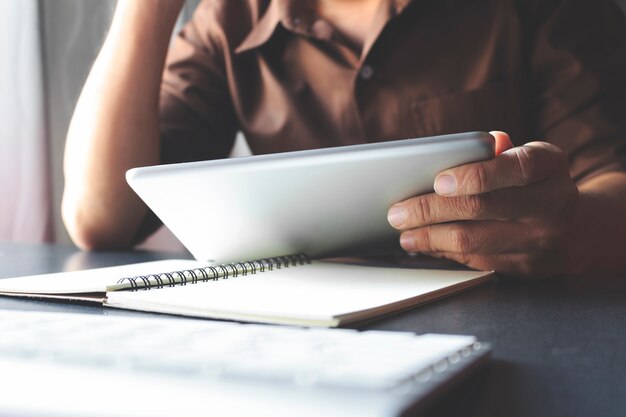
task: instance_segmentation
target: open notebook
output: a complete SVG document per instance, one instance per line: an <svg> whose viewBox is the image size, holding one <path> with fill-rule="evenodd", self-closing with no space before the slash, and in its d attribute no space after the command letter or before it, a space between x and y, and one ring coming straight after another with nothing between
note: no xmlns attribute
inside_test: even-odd
<svg viewBox="0 0 626 417"><path fill-rule="evenodd" d="M421 269L373 266L316 261L310 262L302 257L290 256L256 261L208 266L189 260L167 260L80 271L0 279L0 293L6 295L51 298L97 302L112 307L198 317L254 322L333 327L349 324L392 313L454 293L485 281L490 276L489 272L455 269Z"/></svg>

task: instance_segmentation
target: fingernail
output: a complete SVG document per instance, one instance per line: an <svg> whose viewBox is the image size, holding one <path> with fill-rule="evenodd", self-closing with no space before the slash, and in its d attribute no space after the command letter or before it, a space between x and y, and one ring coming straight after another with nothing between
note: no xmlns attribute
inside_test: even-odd
<svg viewBox="0 0 626 417"><path fill-rule="evenodd" d="M400 237L400 244L403 249L409 252L413 251L415 249L415 245L414 240L411 236L405 233L403 233Z"/></svg>
<svg viewBox="0 0 626 417"><path fill-rule="evenodd" d="M456 185L456 180L454 176L445 174L436 178L434 185L434 188L437 194L442 195L447 195L455 193L457 188Z"/></svg>
<svg viewBox="0 0 626 417"><path fill-rule="evenodd" d="M389 222L392 226L397 228L402 226L404 222L404 216L403 209L400 207L394 206L396 207L391 207L388 213L388 220Z"/></svg>

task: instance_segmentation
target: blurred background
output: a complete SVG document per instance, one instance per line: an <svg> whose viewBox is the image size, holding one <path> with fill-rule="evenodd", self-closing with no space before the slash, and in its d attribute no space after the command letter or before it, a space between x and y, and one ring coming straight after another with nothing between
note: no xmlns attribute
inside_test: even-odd
<svg viewBox="0 0 626 417"><path fill-rule="evenodd" d="M116 0L0 0L0 240L24 242L48 242L71 243L61 220L60 207L63 184L62 164L65 138L74 107L89 71L107 32L116 5ZM178 250L180 245L164 231L145 244L153 249ZM188 0L179 18L176 31L188 20L200 0Z"/></svg>
<svg viewBox="0 0 626 417"><path fill-rule="evenodd" d="M94 59L106 34L115 5L116 0L0 0L0 240L24 242L46 242L71 243L61 221L60 204L63 187L62 158L66 133L75 103ZM165 231L152 238L144 246L152 249L169 250L181 250L180 244ZM177 31L191 15L200 0L188 0L178 22ZM616 0L622 9L626 12L626 0Z"/></svg>

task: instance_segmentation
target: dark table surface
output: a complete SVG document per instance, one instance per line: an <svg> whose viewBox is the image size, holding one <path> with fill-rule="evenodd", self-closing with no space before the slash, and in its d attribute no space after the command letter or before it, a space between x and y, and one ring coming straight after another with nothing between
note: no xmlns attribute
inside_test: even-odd
<svg viewBox="0 0 626 417"><path fill-rule="evenodd" d="M361 328L436 333L471 334L492 345L493 353L491 360L483 369L438 399L428 410L429 415L512 416L626 416L626 273L619 275L602 275L524 282L497 277L487 284L447 298L399 314L366 324ZM0 243L0 278L99 267L175 257L181 254L142 252L82 252L70 246ZM74 312L104 314L104 307L4 297L0 297L0 310L29 310ZM123 311L115 314L143 314Z"/></svg>

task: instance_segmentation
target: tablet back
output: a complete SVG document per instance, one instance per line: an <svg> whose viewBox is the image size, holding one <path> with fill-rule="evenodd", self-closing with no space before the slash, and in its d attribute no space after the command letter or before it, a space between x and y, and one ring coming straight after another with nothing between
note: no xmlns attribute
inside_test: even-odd
<svg viewBox="0 0 626 417"><path fill-rule="evenodd" d="M387 211L391 205L406 198L431 191L436 174L444 169L494 157L493 137L483 131L459 134L257 156L137 168L129 170L126 177L130 185L198 260L210 262L232 262L291 254L305 254L311 257L320 257L381 252L399 249L399 233L387 223Z"/></svg>

